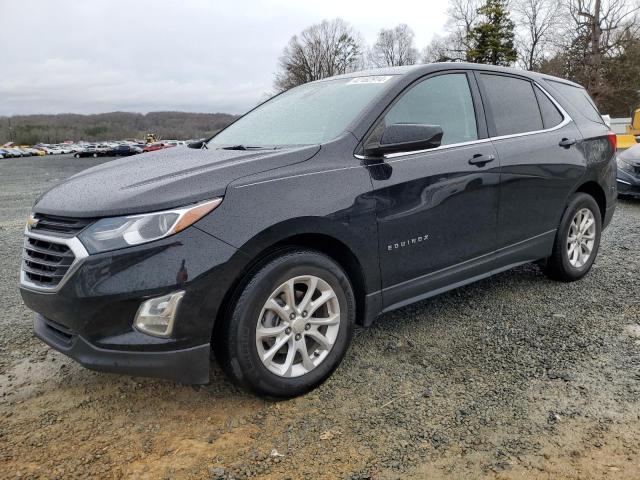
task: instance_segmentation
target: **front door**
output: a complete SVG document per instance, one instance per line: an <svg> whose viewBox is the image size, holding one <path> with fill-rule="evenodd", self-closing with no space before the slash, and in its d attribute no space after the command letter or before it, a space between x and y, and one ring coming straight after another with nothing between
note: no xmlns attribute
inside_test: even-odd
<svg viewBox="0 0 640 480"><path fill-rule="evenodd" d="M429 150L388 155L382 162L370 166L376 202L384 308L395 307L487 272L491 269L490 253L495 250L499 183L499 162L492 143L486 138L482 108L478 101L473 77L463 71L431 76L410 87L390 108L365 142L374 141L386 126L399 123L417 123L441 126L444 133L441 147Z"/></svg>

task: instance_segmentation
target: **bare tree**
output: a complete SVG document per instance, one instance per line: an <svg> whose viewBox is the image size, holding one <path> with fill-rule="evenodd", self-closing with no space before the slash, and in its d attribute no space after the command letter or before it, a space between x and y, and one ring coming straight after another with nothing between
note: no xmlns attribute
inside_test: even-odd
<svg viewBox="0 0 640 480"><path fill-rule="evenodd" d="M453 44L453 50L459 57L464 58L470 47L469 40L470 35L480 15L478 11L484 2L481 0L450 0L448 12L450 18L447 25L447 29L452 36Z"/></svg>
<svg viewBox="0 0 640 480"><path fill-rule="evenodd" d="M312 81L355 70L362 66L362 55L363 49L361 37L348 23L338 18L333 20L324 20L303 30L299 35L294 35L285 48L279 62L279 71L276 75L275 88L281 91Z"/></svg>
<svg viewBox="0 0 640 480"><path fill-rule="evenodd" d="M443 62L448 61L452 61L458 58L451 58L451 38L448 34L447 36L434 35L430 43L425 47L423 49L421 53L421 59L423 63Z"/></svg>
<svg viewBox="0 0 640 480"><path fill-rule="evenodd" d="M449 5L448 14L449 18L445 26L447 33L445 36L435 36L429 45L424 48L422 54L422 61L426 63L437 61L463 61L466 57L466 52L470 49L469 38L471 32L479 16L478 9L483 4L482 0L449 0Z"/></svg>
<svg viewBox="0 0 640 480"><path fill-rule="evenodd" d="M369 55L370 61L375 67L396 66L411 65L416 63L418 59L418 52L414 45L414 40L415 34L407 24L400 24L391 29L383 29L379 32L376 43L373 46Z"/></svg>
<svg viewBox="0 0 640 480"><path fill-rule="evenodd" d="M637 39L640 32L640 25L638 21L638 13L640 9L640 3L636 0L566 0L568 13L573 25L575 34L570 45L574 49L582 49L583 60L581 79L596 101L603 95L606 87L603 75L603 58L613 54L619 54L624 48L630 39Z"/></svg>
<svg viewBox="0 0 640 480"><path fill-rule="evenodd" d="M511 5L517 27L516 40L519 64L526 70L535 70L539 68L542 62L551 52L551 46L555 39L562 17L562 5L556 0L515 0Z"/></svg>

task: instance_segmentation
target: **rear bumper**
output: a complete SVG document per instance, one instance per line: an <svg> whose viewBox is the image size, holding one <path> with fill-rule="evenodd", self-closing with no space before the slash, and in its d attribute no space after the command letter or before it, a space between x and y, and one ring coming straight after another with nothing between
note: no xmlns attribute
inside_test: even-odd
<svg viewBox="0 0 640 480"><path fill-rule="evenodd" d="M61 325L46 319L41 314L36 314L34 321L34 334L49 346L75 360L85 367L96 371L162 378L188 384L203 384L209 382L209 369L210 347L208 343L202 345L184 349L159 351L134 351L110 350L96 347L74 332Z"/></svg>

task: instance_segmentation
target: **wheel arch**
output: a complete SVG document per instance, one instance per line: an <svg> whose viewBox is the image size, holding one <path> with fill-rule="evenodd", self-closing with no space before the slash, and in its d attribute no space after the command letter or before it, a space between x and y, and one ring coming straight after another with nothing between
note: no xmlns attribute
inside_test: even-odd
<svg viewBox="0 0 640 480"><path fill-rule="evenodd" d="M574 193L585 193L593 197L598 205L600 212L602 221L604 224L606 213L607 203L605 191L597 182L593 181L588 181L578 186Z"/></svg>
<svg viewBox="0 0 640 480"><path fill-rule="evenodd" d="M294 226L287 222L282 225L270 228L257 235L247 244L239 248L245 254L251 252L243 266L238 272L226 293L216 313L212 333L212 341L216 335L216 331L223 325L224 320L238 295L246 283L251 273L257 269L270 258L285 250L293 248L306 248L315 250L326 255L333 260L345 271L352 285L356 302L356 319L359 324L367 323L366 318L367 314L366 309L367 295L372 288L379 279L378 274L367 282L367 273L364 265L365 259L361 258L361 254L333 229L318 227L322 225L327 226L321 219L313 219L313 229L309 228L309 222L298 223ZM379 272L377 263L374 268Z"/></svg>

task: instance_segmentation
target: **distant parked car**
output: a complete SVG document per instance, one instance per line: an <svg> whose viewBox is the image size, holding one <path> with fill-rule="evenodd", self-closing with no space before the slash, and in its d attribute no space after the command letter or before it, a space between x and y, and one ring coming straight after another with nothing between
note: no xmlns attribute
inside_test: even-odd
<svg viewBox="0 0 640 480"><path fill-rule="evenodd" d="M88 145L81 151L74 154L75 158L87 157L91 157L96 158L101 156L105 156L109 153L110 149L107 147L100 145Z"/></svg>
<svg viewBox="0 0 640 480"><path fill-rule="evenodd" d="M31 147L27 147L26 150L28 150L32 155L39 156L43 156L47 154L43 151L39 149Z"/></svg>
<svg viewBox="0 0 640 480"><path fill-rule="evenodd" d="M22 152L17 151L13 148L11 147L2 147L2 153L5 157L6 158L14 158L23 157Z"/></svg>
<svg viewBox="0 0 640 480"><path fill-rule="evenodd" d="M137 146L133 145L119 145L109 151L109 155L118 156L128 156L137 154L142 153L143 149Z"/></svg>
<svg viewBox="0 0 640 480"><path fill-rule="evenodd" d="M53 153L51 149L47 146L43 145L37 145L33 148L35 148L45 153L45 155L49 155Z"/></svg>
<svg viewBox="0 0 640 480"><path fill-rule="evenodd" d="M27 147L19 146L21 147L16 147L14 148L22 153L22 156L32 156L33 154L34 153L27 148Z"/></svg>
<svg viewBox="0 0 640 480"><path fill-rule="evenodd" d="M17 147L10 147L5 149L11 152L12 152L14 157L25 157L30 156L30 154L24 151L23 151Z"/></svg>
<svg viewBox="0 0 640 480"><path fill-rule="evenodd" d="M154 143L147 146L143 149L143 152L150 152L159 150L172 147L176 146L167 143Z"/></svg>
<svg viewBox="0 0 640 480"><path fill-rule="evenodd" d="M640 143L622 152L618 153L617 158L617 187L619 195L628 195L640 199Z"/></svg>

